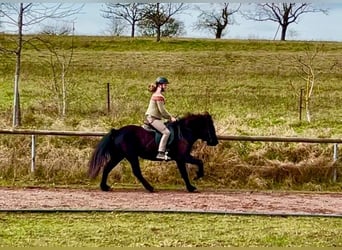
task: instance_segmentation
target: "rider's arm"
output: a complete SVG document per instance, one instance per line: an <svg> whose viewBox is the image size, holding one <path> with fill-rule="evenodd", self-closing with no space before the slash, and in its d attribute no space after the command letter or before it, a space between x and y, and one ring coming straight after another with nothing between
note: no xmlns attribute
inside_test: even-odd
<svg viewBox="0 0 342 250"><path fill-rule="evenodd" d="M163 99L163 101L158 100L157 102L156 100L156 103L158 107L159 111L163 118L167 119L171 119L172 115L167 111L165 107L165 103Z"/></svg>

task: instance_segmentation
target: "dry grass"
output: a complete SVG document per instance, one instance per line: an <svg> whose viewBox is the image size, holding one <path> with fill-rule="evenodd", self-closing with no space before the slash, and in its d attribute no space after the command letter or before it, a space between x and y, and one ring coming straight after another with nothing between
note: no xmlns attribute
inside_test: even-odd
<svg viewBox="0 0 342 250"><path fill-rule="evenodd" d="M200 187L242 189L284 189L333 190L338 189L338 183L332 183L333 172L336 167L339 181L342 171L340 162L332 163L332 148L309 144L283 143L264 143L232 142L222 141L218 146L211 148L200 142L196 143L193 154L205 162L205 177L196 184ZM34 185L38 184L49 185L98 185L98 180L90 181L87 176L87 162L90 157L92 147L98 139L90 138L77 139L73 138L43 137L39 138L37 153L36 168L34 173L30 173L30 139L26 137L17 138L8 136L7 146L2 146L0 158L0 170L1 182L13 185ZM174 162L164 163L145 161L141 160L143 173L150 182L159 186L183 186L183 181ZM113 170L109 178L109 184L123 185L132 184L141 186L134 177L128 163L124 160ZM195 177L195 166L188 165L191 178Z"/></svg>

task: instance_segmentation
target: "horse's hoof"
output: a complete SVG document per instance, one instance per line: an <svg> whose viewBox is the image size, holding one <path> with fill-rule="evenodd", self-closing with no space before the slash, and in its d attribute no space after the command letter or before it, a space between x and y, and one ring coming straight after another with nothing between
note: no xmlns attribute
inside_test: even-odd
<svg viewBox="0 0 342 250"><path fill-rule="evenodd" d="M104 186L101 185L100 187L102 191L107 191L105 192L110 191L111 191L111 187L107 185L102 185Z"/></svg>
<svg viewBox="0 0 342 250"><path fill-rule="evenodd" d="M196 191L196 187L192 186L188 187L187 188L188 192L195 192Z"/></svg>
<svg viewBox="0 0 342 250"><path fill-rule="evenodd" d="M151 186L147 187L145 187L146 190L152 193L154 192L154 188Z"/></svg>

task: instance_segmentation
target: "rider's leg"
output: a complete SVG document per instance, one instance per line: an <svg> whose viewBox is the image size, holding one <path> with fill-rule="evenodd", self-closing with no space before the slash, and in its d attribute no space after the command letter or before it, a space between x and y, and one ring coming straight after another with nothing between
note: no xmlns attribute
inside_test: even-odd
<svg viewBox="0 0 342 250"><path fill-rule="evenodd" d="M159 131L162 135L159 145L158 149L158 153L157 158L160 159L170 160L170 158L166 156L165 155L166 148L167 142L170 136L170 132L168 128L165 125L162 120L155 120L150 124Z"/></svg>

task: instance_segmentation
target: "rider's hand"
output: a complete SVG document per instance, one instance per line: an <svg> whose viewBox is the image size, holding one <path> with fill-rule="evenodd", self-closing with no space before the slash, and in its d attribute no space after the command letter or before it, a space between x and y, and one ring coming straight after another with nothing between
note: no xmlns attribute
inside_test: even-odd
<svg viewBox="0 0 342 250"><path fill-rule="evenodd" d="M177 121L177 119L176 118L172 116L170 119L172 123L173 122Z"/></svg>

